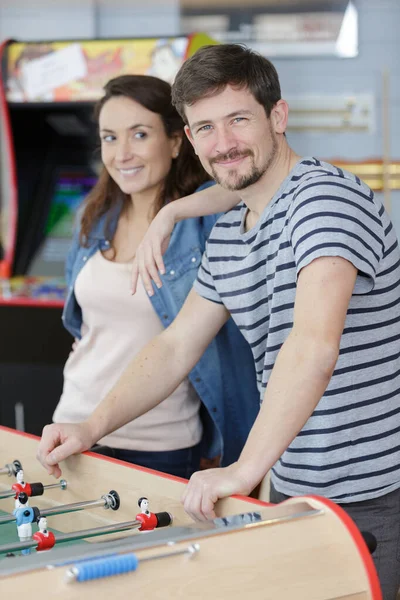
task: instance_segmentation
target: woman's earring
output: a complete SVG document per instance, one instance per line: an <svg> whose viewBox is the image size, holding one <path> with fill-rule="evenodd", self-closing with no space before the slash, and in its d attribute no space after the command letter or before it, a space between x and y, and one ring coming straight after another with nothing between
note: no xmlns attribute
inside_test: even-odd
<svg viewBox="0 0 400 600"><path fill-rule="evenodd" d="M177 158L179 155L179 151L177 151L174 156L174 158Z"/></svg>

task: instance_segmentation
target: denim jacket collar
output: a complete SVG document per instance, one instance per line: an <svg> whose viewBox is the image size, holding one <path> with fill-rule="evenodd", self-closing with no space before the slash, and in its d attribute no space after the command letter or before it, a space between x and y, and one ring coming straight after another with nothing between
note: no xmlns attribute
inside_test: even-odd
<svg viewBox="0 0 400 600"><path fill-rule="evenodd" d="M90 241L96 241L104 240L108 236L112 238L114 235L122 208L123 200L118 200L115 204L110 210L110 214L106 213L99 218L93 226L88 237ZM106 222L108 222L109 228L108 232L105 231Z"/></svg>

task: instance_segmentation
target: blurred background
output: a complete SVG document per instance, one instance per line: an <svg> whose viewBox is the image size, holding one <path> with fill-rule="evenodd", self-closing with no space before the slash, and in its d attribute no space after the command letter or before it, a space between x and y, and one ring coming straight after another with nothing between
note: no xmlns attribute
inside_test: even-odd
<svg viewBox="0 0 400 600"><path fill-rule="evenodd" d="M399 52L400 0L240 0L113 0L11 0L0 1L0 333L0 423L36 433L50 420L62 386L62 369L71 344L70 336L62 329L60 317L65 293L63 270L77 207L96 181L98 162L96 132L92 117L92 107L108 78L130 72L153 74L172 83L181 63L203 43L234 42L247 44L273 61L280 76L283 96L290 103L288 142L298 154L315 156L348 169L366 181L383 200L400 236L400 79Z"/></svg>

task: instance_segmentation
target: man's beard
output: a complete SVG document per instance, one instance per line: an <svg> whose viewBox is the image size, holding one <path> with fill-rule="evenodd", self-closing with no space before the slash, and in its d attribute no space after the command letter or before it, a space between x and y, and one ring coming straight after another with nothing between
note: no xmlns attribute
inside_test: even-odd
<svg viewBox="0 0 400 600"><path fill-rule="evenodd" d="M270 168L278 152L278 144L273 134L271 135L272 145L271 151L264 165L258 169L255 164L254 157L254 153L250 150L244 153L234 150L224 155L220 155L212 160L210 164L212 175L214 180L223 187L231 191L239 191L257 183ZM220 161L233 160L237 158L248 157L251 159L251 167L249 172L235 177L237 171L233 170L229 171L226 178L221 178L218 174L214 166L214 164Z"/></svg>

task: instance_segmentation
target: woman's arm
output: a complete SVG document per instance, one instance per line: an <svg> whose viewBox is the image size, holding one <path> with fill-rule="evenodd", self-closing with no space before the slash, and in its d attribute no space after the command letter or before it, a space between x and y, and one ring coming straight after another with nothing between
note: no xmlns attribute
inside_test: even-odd
<svg viewBox="0 0 400 600"><path fill-rule="evenodd" d="M238 193L229 191L217 184L210 186L203 190L199 191L170 203L162 210L169 209L174 217L175 223L188 218L198 217L226 212L235 206L240 200Z"/></svg>
<svg viewBox="0 0 400 600"><path fill-rule="evenodd" d="M165 268L162 257L168 247L171 234L176 223L184 219L205 216L225 212L241 201L237 193L226 190L217 184L172 202L162 208L153 220L141 243L137 249L132 270L132 277L131 294L136 292L138 277L141 276L145 289L149 295L153 295L152 279L158 288L163 287L159 274L165 274Z"/></svg>

